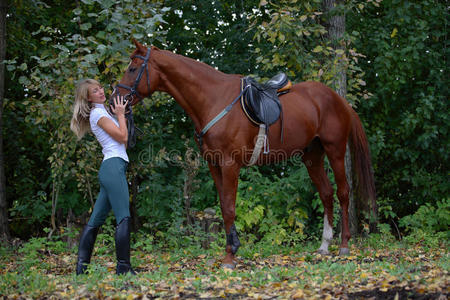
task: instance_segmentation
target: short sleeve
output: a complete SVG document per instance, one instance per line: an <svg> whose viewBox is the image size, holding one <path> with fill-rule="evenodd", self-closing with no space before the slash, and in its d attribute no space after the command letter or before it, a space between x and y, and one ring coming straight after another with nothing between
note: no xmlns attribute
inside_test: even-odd
<svg viewBox="0 0 450 300"><path fill-rule="evenodd" d="M95 125L97 125L98 122L101 117L108 117L107 113L106 111L101 109L96 108L92 110L90 114L90 121L91 127Z"/></svg>

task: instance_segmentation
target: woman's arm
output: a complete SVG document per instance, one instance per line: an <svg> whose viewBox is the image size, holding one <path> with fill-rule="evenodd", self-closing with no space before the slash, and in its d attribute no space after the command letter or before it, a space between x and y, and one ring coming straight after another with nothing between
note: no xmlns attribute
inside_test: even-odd
<svg viewBox="0 0 450 300"><path fill-rule="evenodd" d="M124 117L126 102L123 96L117 96L114 100L114 107L112 107L112 111L117 117L118 122L120 127L117 127L113 121L105 117L100 118L97 123L99 127L106 131L113 139L122 144L127 144L128 137L128 133L126 121L125 116Z"/></svg>

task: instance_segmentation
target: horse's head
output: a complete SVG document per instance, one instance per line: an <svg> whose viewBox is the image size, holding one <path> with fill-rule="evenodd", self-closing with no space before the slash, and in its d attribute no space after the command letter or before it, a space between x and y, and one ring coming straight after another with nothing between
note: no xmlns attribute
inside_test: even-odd
<svg viewBox="0 0 450 300"><path fill-rule="evenodd" d="M122 78L115 88L114 92L111 96L111 98L118 94L123 96L129 101L130 105L134 105L144 98L150 96L154 89L154 85L152 82L152 70L150 62L151 49L144 46L137 41L133 39L137 49L130 55L131 61L126 70Z"/></svg>

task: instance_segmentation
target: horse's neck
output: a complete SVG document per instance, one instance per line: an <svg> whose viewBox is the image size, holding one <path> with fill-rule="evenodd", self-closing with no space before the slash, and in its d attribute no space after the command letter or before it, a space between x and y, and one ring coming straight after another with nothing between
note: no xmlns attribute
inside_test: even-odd
<svg viewBox="0 0 450 300"><path fill-rule="evenodd" d="M183 108L193 121L198 130L201 130L211 118L226 106L230 100L228 95L232 86L239 82L238 76L225 74L205 64L177 55L164 51L159 52L157 56L155 54L155 61L162 73L159 90L169 93L179 104Z"/></svg>

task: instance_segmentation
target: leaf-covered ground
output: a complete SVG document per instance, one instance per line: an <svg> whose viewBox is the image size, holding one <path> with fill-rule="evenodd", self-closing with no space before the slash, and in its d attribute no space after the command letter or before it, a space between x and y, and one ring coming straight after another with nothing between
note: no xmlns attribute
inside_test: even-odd
<svg viewBox="0 0 450 300"><path fill-rule="evenodd" d="M33 245L6 249L0 247L0 295L7 299L142 299L165 298L185 299L212 298L245 299L447 299L449 294L449 254L446 245L427 247L397 242L385 243L380 238L372 248L366 243L354 243L351 248L351 256L337 257L337 246L332 247L333 256L323 256L315 253L311 245L292 247L274 247L269 255L260 253L263 249L243 247L243 253L235 270L225 270L220 267L220 250L204 250L200 248L189 248L170 251L159 250L145 251L138 249L133 250L133 263L140 273L136 276L114 276L115 262L113 252L99 248L92 261L89 275L74 276L75 252L46 246L41 249L38 241Z"/></svg>

